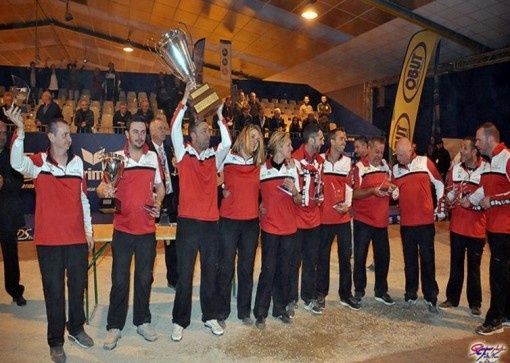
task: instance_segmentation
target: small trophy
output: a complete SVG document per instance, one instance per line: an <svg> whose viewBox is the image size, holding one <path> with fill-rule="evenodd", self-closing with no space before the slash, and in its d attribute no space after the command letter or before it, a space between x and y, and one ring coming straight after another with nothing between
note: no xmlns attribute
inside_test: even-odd
<svg viewBox="0 0 510 363"><path fill-rule="evenodd" d="M124 169L124 157L113 153L105 153L102 160L103 176L104 180L115 187L118 185ZM118 199L113 196L102 198L100 200L100 206L99 210L103 213L119 213L121 209L121 203Z"/></svg>
<svg viewBox="0 0 510 363"><path fill-rule="evenodd" d="M222 100L208 84L197 84L196 77L196 67L191 57L189 49L186 35L183 30L177 28L164 33L156 45L154 50L177 77L187 84L190 83L193 87L188 101L191 106L193 111L199 116L204 117L212 113L222 104Z"/></svg>
<svg viewBox="0 0 510 363"><path fill-rule="evenodd" d="M346 188L341 188L337 189L333 183L331 183L333 189L334 195L333 194L334 202L333 207L336 211L337 210L342 207L343 204L345 204L345 193L344 189Z"/></svg>
<svg viewBox="0 0 510 363"><path fill-rule="evenodd" d="M317 173L315 177L315 192L313 198L318 205L324 201L324 195L323 191L324 183L322 180L321 176L320 171L317 171Z"/></svg>
<svg viewBox="0 0 510 363"><path fill-rule="evenodd" d="M294 196L292 194L292 190L288 188L285 184L286 179L287 180L292 180L290 181L294 182L294 178L291 176L287 176L284 180L284 182L278 186L278 190L279 189L290 196Z"/></svg>
<svg viewBox="0 0 510 363"><path fill-rule="evenodd" d="M155 208L155 199L154 186L153 182L149 182L149 188L148 193L146 196L146 198L142 207L148 214L152 214L154 212Z"/></svg>

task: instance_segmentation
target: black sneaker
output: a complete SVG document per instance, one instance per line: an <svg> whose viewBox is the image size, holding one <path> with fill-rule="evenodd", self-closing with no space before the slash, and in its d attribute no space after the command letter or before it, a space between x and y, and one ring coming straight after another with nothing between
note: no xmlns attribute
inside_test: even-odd
<svg viewBox="0 0 510 363"><path fill-rule="evenodd" d="M481 316L481 311L480 307L476 306L474 306L470 308L471 312L471 315L475 317Z"/></svg>
<svg viewBox="0 0 510 363"><path fill-rule="evenodd" d="M496 326L490 325L486 325L482 324L475 329L475 333L476 333L480 335L491 335L504 332L504 328L503 328L502 324L500 324Z"/></svg>
<svg viewBox="0 0 510 363"><path fill-rule="evenodd" d="M363 296L364 298L364 293L360 292L355 292L355 294L353 298L359 303L361 303Z"/></svg>
<svg viewBox="0 0 510 363"><path fill-rule="evenodd" d="M245 317L241 319L240 319L243 324L243 325L248 326L254 325L252 324L254 323L252 319L252 318L248 316L249 317Z"/></svg>
<svg viewBox="0 0 510 363"><path fill-rule="evenodd" d="M395 301L389 296L390 295L386 293L380 296L376 296L375 299L375 300L383 303L386 305L390 306L395 304Z"/></svg>
<svg viewBox="0 0 510 363"><path fill-rule="evenodd" d="M264 317L260 317L256 319L255 323L255 327L261 330L265 329L266 326L265 321L266 319Z"/></svg>
<svg viewBox="0 0 510 363"><path fill-rule="evenodd" d="M349 297L348 299L342 299L340 300L340 304L349 308L353 310L357 311L361 309L361 306L359 302L353 297Z"/></svg>
<svg viewBox="0 0 510 363"><path fill-rule="evenodd" d="M432 312L430 313L441 315L441 311L438 308L436 304L426 300L424 300L425 303L428 307L429 312Z"/></svg>
<svg viewBox="0 0 510 363"><path fill-rule="evenodd" d="M66 356L62 346L57 346L55 347L50 347L50 353L51 361L55 363L65 363L66 361Z"/></svg>
<svg viewBox="0 0 510 363"><path fill-rule="evenodd" d="M322 311L318 305L316 301L317 300L312 299L307 303L305 303L305 307L304 305L305 310L312 312L313 314L320 315L322 314Z"/></svg>
<svg viewBox="0 0 510 363"><path fill-rule="evenodd" d="M92 338L83 330L82 331L76 334L68 334L69 339L79 345L80 347L85 348L89 348L93 346L94 342Z"/></svg>
<svg viewBox="0 0 510 363"><path fill-rule="evenodd" d="M13 298L13 302L14 302L19 306L26 306L27 304L27 302L25 298L21 295L20 296Z"/></svg>
<svg viewBox="0 0 510 363"><path fill-rule="evenodd" d="M293 319L295 316L295 304L293 301L286 306L286 311L289 318Z"/></svg>
<svg viewBox="0 0 510 363"><path fill-rule="evenodd" d="M501 323L503 327L510 327L510 318L506 317L503 317Z"/></svg>
<svg viewBox="0 0 510 363"><path fill-rule="evenodd" d="M317 304L321 310L324 310L326 305L325 300L325 296L323 295L318 295L317 298Z"/></svg>
<svg viewBox="0 0 510 363"><path fill-rule="evenodd" d="M279 320L285 324L292 324L292 319L285 313L282 314L276 317Z"/></svg>

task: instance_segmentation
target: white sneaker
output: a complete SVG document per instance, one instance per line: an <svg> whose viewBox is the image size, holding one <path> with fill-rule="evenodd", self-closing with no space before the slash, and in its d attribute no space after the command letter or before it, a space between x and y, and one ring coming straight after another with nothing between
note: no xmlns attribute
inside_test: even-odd
<svg viewBox="0 0 510 363"><path fill-rule="evenodd" d="M103 347L106 350L111 350L115 348L119 339L121 338L121 334L120 329L112 329L108 330L107 335L104 342Z"/></svg>
<svg viewBox="0 0 510 363"><path fill-rule="evenodd" d="M146 323L139 325L137 328L137 333L142 336L143 336L146 341L152 342L156 341L158 338L157 334L155 330L151 325L150 323Z"/></svg>
<svg viewBox="0 0 510 363"><path fill-rule="evenodd" d="M216 319L212 319L207 321L203 324L208 328L209 328L214 335L219 336L223 335L224 331L222 327L221 327Z"/></svg>
<svg viewBox="0 0 510 363"><path fill-rule="evenodd" d="M178 342L182 340L184 328L179 325L176 323L174 323L173 326L171 337L172 341Z"/></svg>

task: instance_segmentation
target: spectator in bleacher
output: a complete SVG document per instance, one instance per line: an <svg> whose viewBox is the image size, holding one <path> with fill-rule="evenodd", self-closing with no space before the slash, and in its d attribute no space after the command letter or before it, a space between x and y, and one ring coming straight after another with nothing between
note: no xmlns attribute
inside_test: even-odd
<svg viewBox="0 0 510 363"><path fill-rule="evenodd" d="M29 101L34 107L37 103L39 98L39 93L41 88L40 81L40 74L41 70L36 68L36 64L33 60L27 69L27 73L26 78L30 87L30 92Z"/></svg>
<svg viewBox="0 0 510 363"><path fill-rule="evenodd" d="M436 142L436 149L433 155L432 159L444 182L445 181L446 175L450 167L451 161L450 155L447 149L444 148L443 140L439 138Z"/></svg>
<svg viewBox="0 0 510 363"><path fill-rule="evenodd" d="M154 113L150 106L149 100L145 99L140 103L140 107L137 111L135 115L141 117L147 124L154 119Z"/></svg>
<svg viewBox="0 0 510 363"><path fill-rule="evenodd" d="M259 126L261 130L263 135L267 132L271 130L269 125L270 119L264 115L264 109L260 106L258 114L254 117L252 123L255 125Z"/></svg>
<svg viewBox="0 0 510 363"><path fill-rule="evenodd" d="M62 112L58 104L56 104L53 100L52 94L48 91L43 91L41 98L42 103L39 107L36 114L36 124L38 127L39 131L45 132L48 124L54 119L59 118L63 118Z"/></svg>
<svg viewBox="0 0 510 363"><path fill-rule="evenodd" d="M48 90L51 94L53 99L54 98L58 97L59 83L59 82L56 69L56 66L53 62L49 68L48 69L47 62L45 68L44 72L45 72L48 83L44 85L44 88Z"/></svg>
<svg viewBox="0 0 510 363"><path fill-rule="evenodd" d="M120 78L120 74L115 70L113 61L108 64L108 69L105 74L103 85L105 100L110 101L117 102L119 94L119 89L121 82Z"/></svg>
<svg viewBox="0 0 510 363"><path fill-rule="evenodd" d="M308 124L314 123L320 126L318 121L317 120L314 116L313 110L311 113L309 113L307 117L303 119L302 124L302 130L304 130Z"/></svg>
<svg viewBox="0 0 510 363"><path fill-rule="evenodd" d="M321 102L317 105L318 119L319 123L321 126L323 130L328 130L329 128L330 117L332 112L332 109L325 95L321 95Z"/></svg>
<svg viewBox="0 0 510 363"><path fill-rule="evenodd" d="M274 111L273 116L269 121L269 128L271 132L278 131L285 131L285 123L282 117L280 108L275 108Z"/></svg>
<svg viewBox="0 0 510 363"><path fill-rule="evenodd" d="M234 106L234 117L236 117L242 114L243 110L247 109L249 114L250 112L250 106L243 91L239 91L238 98Z"/></svg>
<svg viewBox="0 0 510 363"><path fill-rule="evenodd" d="M85 99L80 100L80 108L76 110L74 118L74 123L77 128L77 133L92 133L92 129L94 125L94 115L93 111L89 109L89 102Z"/></svg>
<svg viewBox="0 0 510 363"><path fill-rule="evenodd" d="M103 85L104 79L99 68L97 67L93 70L91 89L91 100L96 101L101 101L102 99L103 89Z"/></svg>
<svg viewBox="0 0 510 363"><path fill-rule="evenodd" d="M251 115L250 116L250 111L249 106L242 109L241 114L237 115L234 120L234 129L239 131L243 129L247 124L249 124L253 123L253 119Z"/></svg>
<svg viewBox="0 0 510 363"><path fill-rule="evenodd" d="M168 120L171 115L170 102L170 86L168 78L163 72L160 72L154 89L154 93L156 94L156 98L157 104L159 109L163 109L162 110Z"/></svg>
<svg viewBox="0 0 510 363"><path fill-rule="evenodd" d="M301 119L303 121L309 117L309 114L313 114L314 113L313 108L310 104L310 101L309 96L304 96L303 103L300 107L299 110L299 115ZM303 124L303 130L304 128L305 124L304 126Z"/></svg>
<svg viewBox="0 0 510 363"><path fill-rule="evenodd" d="M84 68L84 63L78 71L76 61L71 63L67 64L68 76L68 99L78 101L80 92L81 84L80 78L82 69Z"/></svg>
<svg viewBox="0 0 510 363"><path fill-rule="evenodd" d="M264 108L262 106L260 103L257 99L256 94L254 91L249 94L249 98L248 103L250 107L250 115L254 118L259 116L260 114L260 110Z"/></svg>
<svg viewBox="0 0 510 363"><path fill-rule="evenodd" d="M12 121L6 116L5 111L9 110L13 104L13 102L14 98L12 93L10 92L6 92L5 94L4 92L3 100L4 104L2 106L0 110L0 121L2 121L9 125L10 124L12 124Z"/></svg>
<svg viewBox="0 0 510 363"><path fill-rule="evenodd" d="M116 111L113 116L113 126L116 134L123 134L124 132L125 127L128 121L132 116L131 111L127 110L127 106L126 102L123 101L119 103L119 110Z"/></svg>
<svg viewBox="0 0 510 363"><path fill-rule="evenodd" d="M302 129L300 123L300 119L298 116L294 116L292 119L291 124L289 128L289 133L293 134L294 133L301 133Z"/></svg>

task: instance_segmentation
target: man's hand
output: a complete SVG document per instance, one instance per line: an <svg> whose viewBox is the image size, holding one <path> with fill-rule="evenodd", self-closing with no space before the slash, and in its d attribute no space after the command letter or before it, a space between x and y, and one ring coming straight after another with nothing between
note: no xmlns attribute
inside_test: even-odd
<svg viewBox="0 0 510 363"><path fill-rule="evenodd" d="M193 86L191 82L188 82L186 85L185 91L181 102L185 107L190 96L192 89Z"/></svg>
<svg viewBox="0 0 510 363"><path fill-rule="evenodd" d="M485 210L489 209L491 207L490 202L490 198L491 197L487 196L480 201L479 205Z"/></svg>
<svg viewBox="0 0 510 363"><path fill-rule="evenodd" d="M18 128L19 129L23 130L24 128L24 123L23 118L21 114L21 108L17 107L16 108L13 104L6 112L4 109L4 113Z"/></svg>
<svg viewBox="0 0 510 363"><path fill-rule="evenodd" d="M349 207L346 203L338 203L333 206L333 207L336 211L342 214L344 214L348 213L350 208Z"/></svg>
<svg viewBox="0 0 510 363"><path fill-rule="evenodd" d="M86 239L88 247L89 252L92 252L94 247L95 242L94 241L93 236L86 236Z"/></svg>

